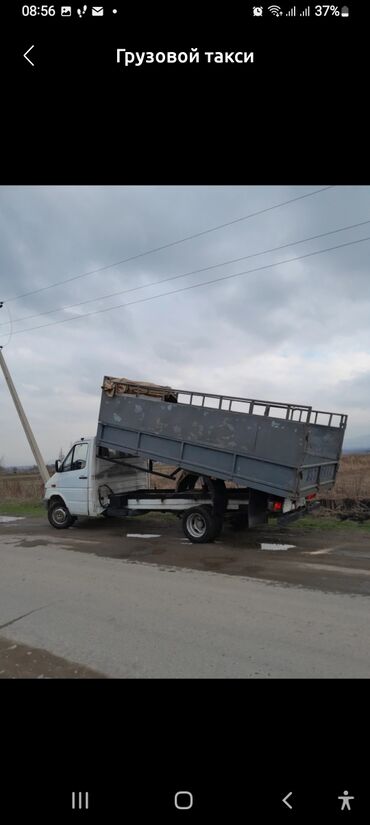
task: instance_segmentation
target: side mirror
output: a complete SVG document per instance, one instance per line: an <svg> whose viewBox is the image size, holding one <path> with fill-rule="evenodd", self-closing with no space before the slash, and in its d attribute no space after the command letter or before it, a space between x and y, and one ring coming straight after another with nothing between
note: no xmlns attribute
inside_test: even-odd
<svg viewBox="0 0 370 825"><path fill-rule="evenodd" d="M55 462L55 472L60 472L60 461L58 458Z"/></svg>

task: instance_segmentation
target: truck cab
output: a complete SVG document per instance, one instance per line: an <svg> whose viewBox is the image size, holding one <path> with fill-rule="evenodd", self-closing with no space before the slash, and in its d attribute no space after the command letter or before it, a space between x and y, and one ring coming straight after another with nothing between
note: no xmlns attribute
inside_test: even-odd
<svg viewBox="0 0 370 825"><path fill-rule="evenodd" d="M107 493L123 493L127 490L147 489L149 484L147 469L148 461L113 449L97 447L96 437L80 439L74 443L64 460L55 462L55 474L46 482L44 499L48 510L48 518L52 526L61 529L71 526L78 517L96 517L104 513L109 502ZM132 461L137 466L132 468Z"/></svg>

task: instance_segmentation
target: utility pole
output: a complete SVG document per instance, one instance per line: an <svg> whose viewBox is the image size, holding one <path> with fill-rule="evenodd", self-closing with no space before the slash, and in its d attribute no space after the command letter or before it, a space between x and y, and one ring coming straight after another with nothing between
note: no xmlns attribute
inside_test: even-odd
<svg viewBox="0 0 370 825"><path fill-rule="evenodd" d="M2 353L2 348L0 345L0 365L4 374L5 379L17 410L19 417L27 438L40 473L42 479L45 483L49 480L50 476L28 421L17 393Z"/></svg>

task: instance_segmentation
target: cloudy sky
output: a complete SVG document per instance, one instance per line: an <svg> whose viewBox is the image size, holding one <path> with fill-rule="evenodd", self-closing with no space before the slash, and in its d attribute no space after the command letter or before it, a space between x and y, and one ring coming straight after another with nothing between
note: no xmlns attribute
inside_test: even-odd
<svg viewBox="0 0 370 825"><path fill-rule="evenodd" d="M102 378L106 374L146 380L190 389L303 404L350 414L346 443L370 445L370 241L299 260L305 253L370 236L370 224L293 246L296 241L370 219L370 187L339 186L117 266L44 290L54 284L264 209L320 188L316 186L232 187L0 187L0 203L1 309L0 344L45 460L55 460L61 447L65 452L76 438L95 433ZM4 381L0 373L0 455L7 466L34 462ZM278 266L143 302L145 298L280 261ZM134 302L139 302L83 318L83 313ZM184 276L160 285L149 285L180 274ZM219 267L185 276L190 272L222 263ZM286 248L272 252L264 251L285 244ZM86 300L91 303L60 309ZM123 293L107 299L103 296L116 292Z"/></svg>

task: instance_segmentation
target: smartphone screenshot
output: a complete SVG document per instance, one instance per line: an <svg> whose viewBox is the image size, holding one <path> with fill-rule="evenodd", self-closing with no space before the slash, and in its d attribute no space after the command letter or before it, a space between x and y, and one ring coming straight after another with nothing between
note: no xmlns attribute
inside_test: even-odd
<svg viewBox="0 0 370 825"><path fill-rule="evenodd" d="M362 745L368 738L366 694L370 675L369 597L370 593L370 190L366 120L367 18L359 4L234 4L217 7L110 4L16 4L4 9L2 60L3 98L0 210L0 695L5 712L1 764L4 787L1 806L3 816L36 817L40 822L197 821L364 821L370 811Z"/></svg>

